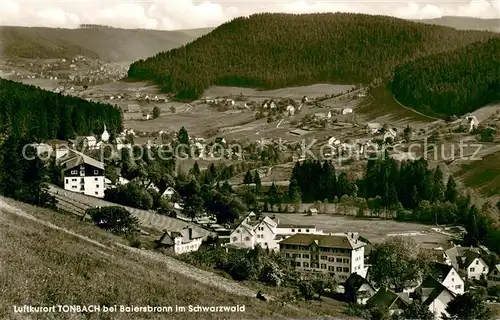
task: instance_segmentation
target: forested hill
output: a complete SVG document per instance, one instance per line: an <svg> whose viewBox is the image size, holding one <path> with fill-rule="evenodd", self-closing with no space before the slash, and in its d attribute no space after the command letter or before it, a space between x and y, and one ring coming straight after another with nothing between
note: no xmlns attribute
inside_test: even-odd
<svg viewBox="0 0 500 320"><path fill-rule="evenodd" d="M6 26L0 27L0 52L3 57L15 57L41 59L71 57L82 55L112 62L133 61L150 56L162 51L178 47L192 41L202 35L207 33L212 29L200 29L169 31L157 30L123 29L100 26L91 26L86 25L82 28L74 29L36 27L22 27Z"/></svg>
<svg viewBox="0 0 500 320"><path fill-rule="evenodd" d="M38 141L48 139L69 139L74 138L75 134L86 135L93 133L98 134L102 133L104 123L110 132L119 132L121 128L121 111L112 105L92 102L70 96L66 96L43 90L36 87L7 80L0 79L0 135L5 132L18 139L28 139L32 141Z"/></svg>
<svg viewBox="0 0 500 320"><path fill-rule="evenodd" d="M400 66L396 68L392 85L392 90L397 100L406 105L426 113L432 113L440 115L461 115L474 110L488 103L500 100L500 38L494 38L485 43L476 43L463 48L418 59Z"/></svg>
<svg viewBox="0 0 500 320"><path fill-rule="evenodd" d="M185 46L138 61L131 65L128 73L129 77L144 80L155 80L164 91L174 93L181 98L198 98L209 85L224 85L247 86L267 89L324 82L349 84L371 82L373 78L389 75L396 65L421 56L456 49L476 41L485 41L496 33L476 31L461 31L446 27L417 23L391 17L341 13L311 14L296 15L264 13L235 19L218 27L208 34Z"/></svg>

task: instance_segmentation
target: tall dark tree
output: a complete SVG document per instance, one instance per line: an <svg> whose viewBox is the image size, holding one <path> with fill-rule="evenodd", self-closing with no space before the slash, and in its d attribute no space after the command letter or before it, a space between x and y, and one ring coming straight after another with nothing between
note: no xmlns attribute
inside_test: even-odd
<svg viewBox="0 0 500 320"><path fill-rule="evenodd" d="M185 145L189 145L189 136L187 131L185 127L183 125L179 131L177 138L179 143Z"/></svg>
<svg viewBox="0 0 500 320"><path fill-rule="evenodd" d="M445 188L443 174L439 166L438 164L434 172L433 178L432 201L443 201L445 198Z"/></svg>
<svg viewBox="0 0 500 320"><path fill-rule="evenodd" d="M454 179L450 174L446 187L445 196L445 200L450 202L453 203L457 200L458 193L457 188L456 181L455 183Z"/></svg>
<svg viewBox="0 0 500 320"><path fill-rule="evenodd" d="M484 300L479 297L471 292L468 292L462 295L459 295L454 299L448 303L446 310L449 315L443 314L442 318L445 320L483 320L490 319L492 314L490 309L485 305Z"/></svg>
<svg viewBox="0 0 500 320"><path fill-rule="evenodd" d="M253 181L255 184L255 191L256 195L260 195L262 186L260 176L257 170L255 170Z"/></svg>
<svg viewBox="0 0 500 320"><path fill-rule="evenodd" d="M248 170L245 175L244 178L243 183L248 185L249 184L253 183L253 177L250 171L251 170Z"/></svg>
<svg viewBox="0 0 500 320"><path fill-rule="evenodd" d="M193 219L200 214L203 209L204 205L203 200L201 196L201 190L199 185L196 180L191 180L183 189L184 202L183 213L189 218Z"/></svg>

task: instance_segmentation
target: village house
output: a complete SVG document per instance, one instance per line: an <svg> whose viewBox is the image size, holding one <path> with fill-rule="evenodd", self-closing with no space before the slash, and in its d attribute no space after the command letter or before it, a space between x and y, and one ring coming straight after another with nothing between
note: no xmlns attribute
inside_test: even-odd
<svg viewBox="0 0 500 320"><path fill-rule="evenodd" d="M297 270L327 272L334 276L339 281L345 281L353 273L361 273L364 268L364 248L366 244L358 239L359 235L352 233L347 234L296 234L284 240L279 243L280 251L288 257L292 257L295 262L295 266Z"/></svg>
<svg viewBox="0 0 500 320"><path fill-rule="evenodd" d="M367 302L376 292L375 288L363 277L357 273L352 273L349 277L344 284L345 292L344 290L345 296L347 301L352 302L359 304L366 304Z"/></svg>
<svg viewBox="0 0 500 320"><path fill-rule="evenodd" d="M469 132L470 132L477 128L479 122L476 116L474 115L467 115L462 122L461 127Z"/></svg>
<svg viewBox="0 0 500 320"><path fill-rule="evenodd" d="M467 279L471 279L480 280L482 275L487 276L489 272L489 268L487 264L481 257L479 253L471 250L467 250L458 260L458 265L460 270L465 273Z"/></svg>
<svg viewBox="0 0 500 320"><path fill-rule="evenodd" d="M104 142L108 142L110 137L110 136L106 129L106 125L104 125L104 130L102 134L101 135L101 141Z"/></svg>
<svg viewBox="0 0 500 320"><path fill-rule="evenodd" d="M254 248L257 244L264 248L268 248L275 251L280 250L279 241L296 234L305 233L315 233L322 234L322 230L317 230L314 225L295 225L279 224L279 219L273 219L270 217L266 216L259 218L252 212L235 225L230 235L230 246L236 248Z"/></svg>
<svg viewBox="0 0 500 320"><path fill-rule="evenodd" d="M376 308L381 310L386 311L391 315L396 314L401 314L408 305L406 301L397 294L385 288L381 288L369 299L367 300L366 305L371 308Z"/></svg>
<svg viewBox="0 0 500 320"><path fill-rule="evenodd" d="M436 319L441 319L441 316L443 313L447 315L446 308L449 302L455 298L456 294L440 282L431 276L428 276L422 283L414 292L412 295L413 300L419 301L428 306L429 310L435 315Z"/></svg>
<svg viewBox="0 0 500 320"><path fill-rule="evenodd" d="M379 132L382 128L382 125L379 123L368 123L367 125L367 129L368 133L375 134Z"/></svg>
<svg viewBox="0 0 500 320"><path fill-rule="evenodd" d="M82 193L86 195L102 198L104 197L105 184L104 169L104 163L96 160L77 151L71 150L64 159L61 159L60 164L62 168L62 172L64 184L64 189L75 192Z"/></svg>
<svg viewBox="0 0 500 320"><path fill-rule="evenodd" d="M344 115L353 113L353 109L351 108L345 108L343 109L342 110L342 114Z"/></svg>
<svg viewBox="0 0 500 320"><path fill-rule="evenodd" d="M447 288L455 294L464 294L465 285L464 281L457 270L453 266L438 262L434 262L430 264L430 269L429 273L434 279L438 281Z"/></svg>
<svg viewBox="0 0 500 320"><path fill-rule="evenodd" d="M392 139L392 141L394 141L397 135L397 133L395 129L388 129L384 134L383 139L384 143L387 139Z"/></svg>
<svg viewBox="0 0 500 320"><path fill-rule="evenodd" d="M500 286L500 264L497 264L492 268L487 277L487 286L490 287L496 286Z"/></svg>
<svg viewBox="0 0 500 320"><path fill-rule="evenodd" d="M157 242L158 247L168 248L168 249L173 251L176 254L180 254L197 251L201 245L203 237L196 234L192 227L187 227L176 232L174 231L166 230Z"/></svg>

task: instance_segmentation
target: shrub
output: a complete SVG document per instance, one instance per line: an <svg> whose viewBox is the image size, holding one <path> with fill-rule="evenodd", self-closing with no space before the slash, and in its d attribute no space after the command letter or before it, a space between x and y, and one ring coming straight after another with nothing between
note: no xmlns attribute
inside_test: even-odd
<svg viewBox="0 0 500 320"><path fill-rule="evenodd" d="M135 217L130 214L127 210L122 207L118 206L109 206L107 207L91 208L86 211L89 216L91 217L94 224L101 228L112 232L116 234L130 234L137 231L140 226L139 220Z"/></svg>

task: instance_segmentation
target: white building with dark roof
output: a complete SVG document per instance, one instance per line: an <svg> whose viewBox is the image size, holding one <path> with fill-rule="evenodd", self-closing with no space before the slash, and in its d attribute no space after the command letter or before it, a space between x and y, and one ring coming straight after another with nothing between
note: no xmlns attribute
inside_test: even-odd
<svg viewBox="0 0 500 320"><path fill-rule="evenodd" d="M158 246L167 248L171 250L176 254L180 254L197 251L201 245L203 237L200 235L196 234L192 227L187 227L178 231L174 231L166 230L164 234L160 238L157 242Z"/></svg>
<svg viewBox="0 0 500 320"><path fill-rule="evenodd" d="M102 198L104 197L105 184L104 163L103 163L81 153L73 150L70 150L66 156L59 161L62 168L62 172L65 190L76 192L95 197Z"/></svg>

